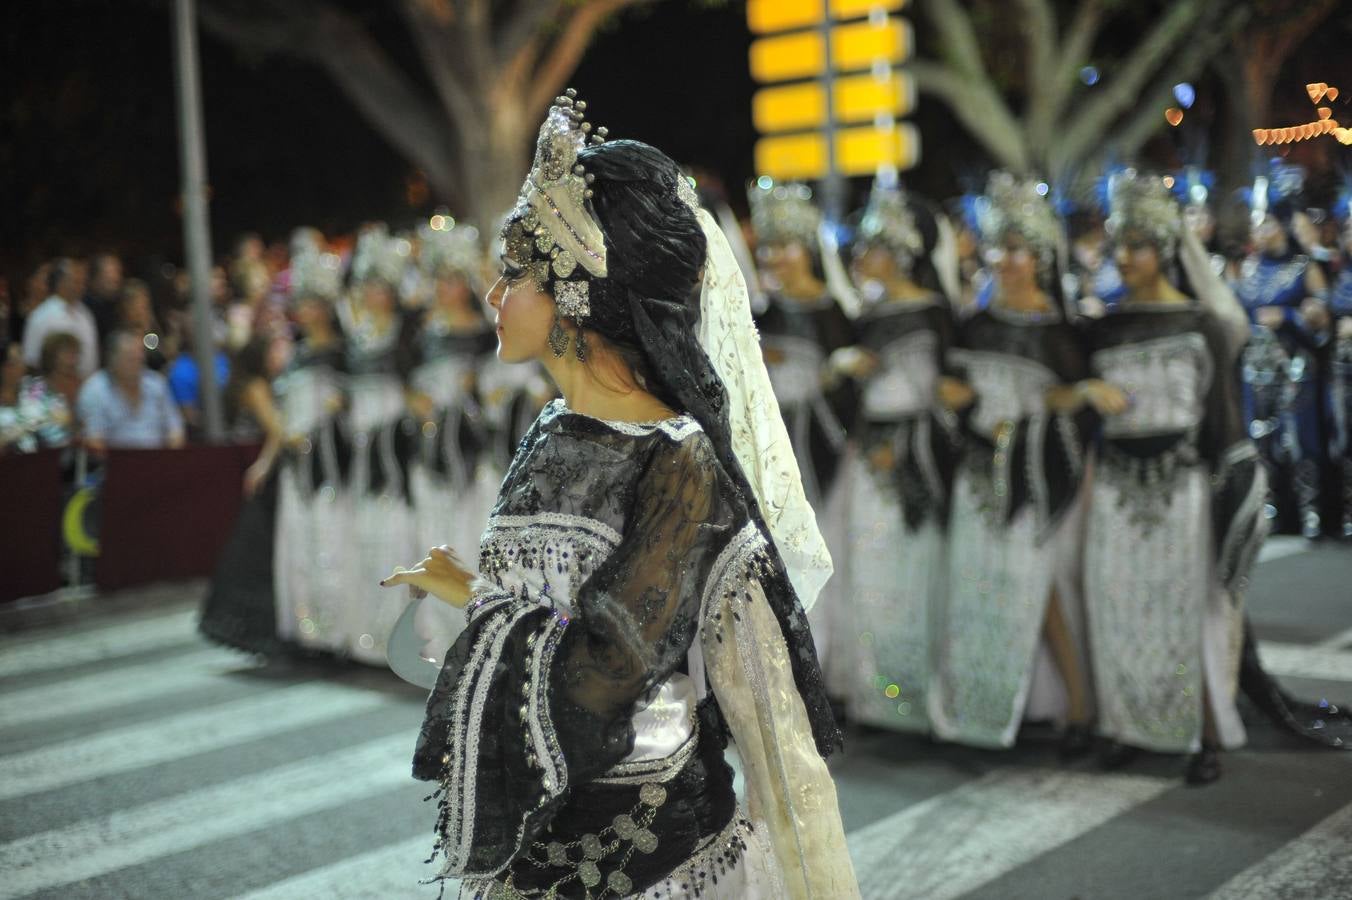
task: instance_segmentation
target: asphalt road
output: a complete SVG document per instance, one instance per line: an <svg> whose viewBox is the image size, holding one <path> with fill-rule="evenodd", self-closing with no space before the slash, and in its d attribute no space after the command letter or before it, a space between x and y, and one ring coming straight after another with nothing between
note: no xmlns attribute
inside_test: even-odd
<svg viewBox="0 0 1352 900"><path fill-rule="evenodd" d="M266 665L202 642L193 631L202 584L166 585L84 603L72 613L0 616L0 720L0 898L431 898L437 889L422 885L433 817L425 786L409 779L408 760L421 714L422 694L380 670L295 663ZM1032 733L1006 754L969 750L883 733L850 733L846 752L832 762L849 840L865 899L1068 900L1072 898L1352 898L1352 754L1302 745L1249 713L1250 746L1226 757L1224 779L1205 789L1183 787L1178 758L1148 757L1124 772L1100 773L1091 761L1060 766L1053 741ZM1300 695L1352 701L1352 548L1287 541L1270 543L1248 599L1267 665Z"/></svg>

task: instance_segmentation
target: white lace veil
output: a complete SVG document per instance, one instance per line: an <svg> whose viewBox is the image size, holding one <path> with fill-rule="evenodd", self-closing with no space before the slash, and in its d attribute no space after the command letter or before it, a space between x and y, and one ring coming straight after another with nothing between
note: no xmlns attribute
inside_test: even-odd
<svg viewBox="0 0 1352 900"><path fill-rule="evenodd" d="M702 291L698 339L727 390L729 424L732 447L757 498L763 516L804 611L811 608L833 570L832 561L803 488L799 468L762 357L758 333L753 322L747 285L728 240L711 213L693 204L706 239L707 253Z"/></svg>

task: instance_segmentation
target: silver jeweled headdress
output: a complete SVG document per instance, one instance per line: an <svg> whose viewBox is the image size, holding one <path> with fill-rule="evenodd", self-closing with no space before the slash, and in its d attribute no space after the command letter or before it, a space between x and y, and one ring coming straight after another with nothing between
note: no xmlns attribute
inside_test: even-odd
<svg viewBox="0 0 1352 900"><path fill-rule="evenodd" d="M763 187L759 180L748 187L748 198L753 226L759 243L800 243L815 251L818 246L818 233L823 215L812 201L812 191L807 185L799 183L766 183Z"/></svg>
<svg viewBox="0 0 1352 900"><path fill-rule="evenodd" d="M461 274L473 281L477 276L481 260L478 229L471 225L457 222L448 216L438 216L439 223L422 225L418 228L420 247L418 262L425 275L433 277Z"/></svg>
<svg viewBox="0 0 1352 900"><path fill-rule="evenodd" d="M1161 178L1142 174L1130 168L1111 177L1109 188L1109 216L1106 223L1107 233L1114 238L1119 238L1129 230L1141 231L1155 244L1163 258L1173 259L1182 228L1182 219L1177 202Z"/></svg>
<svg viewBox="0 0 1352 900"><path fill-rule="evenodd" d="M880 181L875 181L857 231L857 239L861 244L881 246L891 253L901 268L909 272L924 251L924 239L916 224L915 216L904 190L899 187L884 187Z"/></svg>
<svg viewBox="0 0 1352 900"><path fill-rule="evenodd" d="M588 208L593 178L578 161L578 154L589 142L603 144L607 129L593 127L583 119L587 103L576 100L576 92L571 89L555 99L539 132L534 162L501 235L505 245L504 255L532 274L539 289L545 290L552 280L555 301L560 314L578 320L590 315L589 278L606 278L607 272L604 232Z"/></svg>
<svg viewBox="0 0 1352 900"><path fill-rule="evenodd" d="M1020 181L1008 172L997 171L990 175L984 195L978 201L978 219L982 240L989 245L999 245L1009 234L1014 234L1026 241L1036 254L1044 267L1050 267L1055 259L1060 240L1060 226L1056 216L1045 195L1047 189L1034 180Z"/></svg>
<svg viewBox="0 0 1352 900"><path fill-rule="evenodd" d="M391 236L385 223L378 223L365 227L358 236L351 264L351 272L354 283L359 283L370 280L382 280L397 290L402 282L411 258L412 244L407 238Z"/></svg>

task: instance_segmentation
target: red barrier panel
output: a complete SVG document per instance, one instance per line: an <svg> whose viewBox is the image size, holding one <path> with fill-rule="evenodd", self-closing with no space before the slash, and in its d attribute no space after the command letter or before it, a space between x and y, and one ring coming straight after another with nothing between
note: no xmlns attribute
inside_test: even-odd
<svg viewBox="0 0 1352 900"><path fill-rule="evenodd" d="M33 454L10 453L0 457L0 602L47 593L61 587L60 558L60 525L62 510L61 450L46 450Z"/></svg>
<svg viewBox="0 0 1352 900"><path fill-rule="evenodd" d="M233 528L243 500L242 475L259 451L258 446L226 446L222 447L190 447L179 450L109 450L101 495L100 552L94 576L99 590L111 590L161 580L210 575Z"/></svg>

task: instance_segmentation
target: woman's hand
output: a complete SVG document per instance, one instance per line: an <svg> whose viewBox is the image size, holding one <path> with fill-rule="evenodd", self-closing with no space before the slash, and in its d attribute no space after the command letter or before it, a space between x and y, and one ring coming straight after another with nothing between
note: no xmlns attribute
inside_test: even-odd
<svg viewBox="0 0 1352 900"><path fill-rule="evenodd" d="M261 458L253 463L245 472L243 485L245 498L252 498L267 478L271 469L271 460Z"/></svg>
<svg viewBox="0 0 1352 900"><path fill-rule="evenodd" d="M942 376L938 379L936 390L938 402L946 408L954 412L959 412L971 406L976 401L976 394L972 387L965 382L949 376Z"/></svg>
<svg viewBox="0 0 1352 900"><path fill-rule="evenodd" d="M393 574L379 583L384 587L408 585L412 595L416 600L430 594L450 605L461 608L467 604L471 595L471 584L475 576L461 562L449 546L444 545L431 549L428 556L410 569L396 568Z"/></svg>
<svg viewBox="0 0 1352 900"><path fill-rule="evenodd" d="M860 347L842 347L833 352L828 361L828 370L834 375L842 375L858 379L867 378L877 370L879 363L877 355Z"/></svg>
<svg viewBox="0 0 1352 900"><path fill-rule="evenodd" d="M1302 303L1299 310L1299 314L1305 326L1310 330L1316 332L1321 332L1327 329L1331 321L1327 306L1317 298L1307 297Z"/></svg>
<svg viewBox="0 0 1352 900"><path fill-rule="evenodd" d="M1089 379L1072 386L1057 386L1049 390L1046 397L1048 408L1054 412L1074 412L1086 404L1091 405L1101 416L1108 417L1123 414L1130 407L1130 396L1120 388L1100 379Z"/></svg>
<svg viewBox="0 0 1352 900"><path fill-rule="evenodd" d="M1285 311L1282 307L1274 306L1264 306L1256 310L1255 319L1260 326L1272 330L1278 330L1285 320Z"/></svg>

